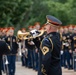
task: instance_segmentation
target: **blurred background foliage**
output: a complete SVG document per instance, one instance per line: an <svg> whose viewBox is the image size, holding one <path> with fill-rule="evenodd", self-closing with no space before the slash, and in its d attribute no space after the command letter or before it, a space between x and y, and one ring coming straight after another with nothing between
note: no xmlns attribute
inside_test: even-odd
<svg viewBox="0 0 76 75"><path fill-rule="evenodd" d="M63 25L74 24L76 24L76 0L0 0L0 27L4 27L13 26L18 29L24 27L26 28L30 25L34 25L35 22L40 22L42 26L46 21L46 16L47 14L55 16L63 22Z"/></svg>

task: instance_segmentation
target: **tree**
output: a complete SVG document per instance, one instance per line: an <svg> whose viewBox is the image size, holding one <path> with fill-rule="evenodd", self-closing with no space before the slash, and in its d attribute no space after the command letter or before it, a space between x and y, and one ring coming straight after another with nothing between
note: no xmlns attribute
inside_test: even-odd
<svg viewBox="0 0 76 75"><path fill-rule="evenodd" d="M38 21L39 22L40 22L42 26L46 21L46 15L49 15L47 14L55 16L63 22L63 25L66 25L71 23L72 24L76 24L76 13L75 15L76 9L76 0L0 0L0 25L1 27L8 26L14 26L17 30L21 28L22 27L26 27L27 29L28 25L32 25L30 24L34 25L34 23Z"/></svg>
<svg viewBox="0 0 76 75"><path fill-rule="evenodd" d="M27 15L28 12L30 8L31 2L31 0L1 0L0 3L0 11L1 9L0 13L0 17L1 17L0 21L0 25L3 26L13 26L20 25L21 24L23 20L25 15Z"/></svg>

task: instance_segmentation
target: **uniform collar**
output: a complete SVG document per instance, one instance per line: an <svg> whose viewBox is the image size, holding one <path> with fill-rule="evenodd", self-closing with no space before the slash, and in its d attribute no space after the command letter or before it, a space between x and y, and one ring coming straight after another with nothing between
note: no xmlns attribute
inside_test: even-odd
<svg viewBox="0 0 76 75"><path fill-rule="evenodd" d="M46 35L52 35L50 34L54 35L58 32L52 32Z"/></svg>
<svg viewBox="0 0 76 75"><path fill-rule="evenodd" d="M47 36L52 37L54 34L55 36L57 32L52 32L48 34L47 33L46 38Z"/></svg>

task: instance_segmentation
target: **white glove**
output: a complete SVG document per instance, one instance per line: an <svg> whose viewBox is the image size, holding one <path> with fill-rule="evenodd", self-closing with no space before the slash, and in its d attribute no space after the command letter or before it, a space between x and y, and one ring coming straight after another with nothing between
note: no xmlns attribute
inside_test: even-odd
<svg viewBox="0 0 76 75"><path fill-rule="evenodd" d="M35 29L29 32L33 35L31 36L35 37L38 36L38 32L37 34L38 31Z"/></svg>

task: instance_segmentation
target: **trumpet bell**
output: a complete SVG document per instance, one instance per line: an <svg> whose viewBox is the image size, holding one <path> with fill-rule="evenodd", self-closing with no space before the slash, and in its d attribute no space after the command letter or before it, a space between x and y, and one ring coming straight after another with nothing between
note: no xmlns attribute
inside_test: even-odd
<svg viewBox="0 0 76 75"><path fill-rule="evenodd" d="M31 34L28 32L23 33L19 30L17 34L17 37L22 40L23 39L27 39L32 38Z"/></svg>

